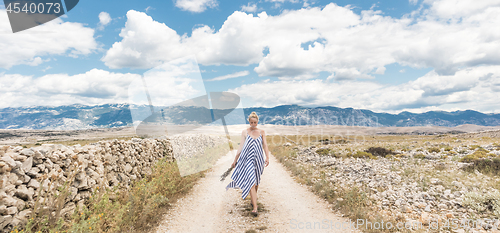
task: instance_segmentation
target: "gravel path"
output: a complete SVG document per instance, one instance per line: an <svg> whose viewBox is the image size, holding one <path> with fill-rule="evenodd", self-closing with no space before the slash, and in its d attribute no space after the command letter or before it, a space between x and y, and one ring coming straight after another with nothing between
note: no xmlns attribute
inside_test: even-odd
<svg viewBox="0 0 500 233"><path fill-rule="evenodd" d="M271 155L270 164L264 171L258 193L258 200L260 211L258 217L251 217L250 194L246 200L241 200L241 190L237 189L225 190L225 186L231 181L229 175L224 182L219 181L222 173L229 168L234 158L235 150L220 158L217 163L194 187L192 192L177 201L156 230L157 233L172 232L244 232L252 229L258 232L352 232L345 229L337 229L343 221L346 228L349 220L336 215L329 204L312 193L294 181L289 172Z"/></svg>

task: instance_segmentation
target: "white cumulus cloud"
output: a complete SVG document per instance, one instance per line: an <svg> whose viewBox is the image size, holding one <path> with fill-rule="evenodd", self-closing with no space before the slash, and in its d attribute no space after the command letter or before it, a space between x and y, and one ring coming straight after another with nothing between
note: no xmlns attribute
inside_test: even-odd
<svg viewBox="0 0 500 233"><path fill-rule="evenodd" d="M128 73L118 73L97 69L93 69L83 73L74 75L60 74L49 74L38 77L15 74L0 74L0 108L27 106L56 106L77 104L91 105L111 103L125 103L129 102L129 86L133 81L141 80L141 75ZM148 87L152 98L158 106L165 103L173 104L185 100L194 95L198 94L202 91L203 83L200 76L198 81L189 79L183 76L189 67L168 67L169 63L144 74L146 80L156 80L156 82L151 82ZM170 71L168 74L160 68ZM197 66L195 66L197 73Z"/></svg>
<svg viewBox="0 0 500 233"><path fill-rule="evenodd" d="M99 29L101 30L105 29L103 28L110 23L112 19L111 18L109 14L110 13L105 12L101 12L98 17L99 17Z"/></svg>
<svg viewBox="0 0 500 233"><path fill-rule="evenodd" d="M383 74L386 66L394 63L415 68L434 68L439 75L452 75L464 68L496 64L500 64L500 30L491 30L500 24L500 8L496 1L489 1L467 8L470 1L464 1L457 10L444 10L455 0L426 0L423 4L430 5L427 9L400 18L386 17L382 11L367 10L357 14L348 6L342 7L332 3L322 7L312 7L305 9L283 11L277 16L270 16L263 12L256 16L238 11L230 15L218 31L204 25L193 29L191 36L181 35L166 25L156 21L144 13L131 10L127 14L127 22L120 34L122 40L115 43L102 59L109 68L150 68L160 63L188 55L194 54L202 65L245 65L259 64L254 70L261 76L271 76L283 78L313 78L318 72L330 72L333 79L340 80L363 78L373 78L373 74ZM453 20L459 16L461 20Z"/></svg>
<svg viewBox="0 0 500 233"><path fill-rule="evenodd" d="M198 13L205 11L208 8L213 8L217 6L218 4L216 0L175 0L175 6L183 10Z"/></svg>
<svg viewBox="0 0 500 233"><path fill-rule="evenodd" d="M241 10L245 12L257 12L257 5L254 3L248 3L247 5L243 5L241 6Z"/></svg>
<svg viewBox="0 0 500 233"><path fill-rule="evenodd" d="M500 91L500 66L482 66L461 70L450 76L438 74L432 71L416 80L398 85L384 85L371 81L360 81L348 80L341 82L332 82L320 79L304 80L287 80L271 81L267 80L228 90L252 101L254 106L273 107L277 105L290 104L295 104L307 106L326 106L349 107L396 113L407 110L413 112L423 112L433 110L446 110L450 111L470 109L485 112L494 112L499 113L500 105L498 98Z"/></svg>
<svg viewBox="0 0 500 233"><path fill-rule="evenodd" d="M35 66L43 63L43 56L52 55L68 55L74 57L80 55L84 55L89 54L98 48L94 36L94 29L86 27L82 23L64 22L59 18L53 20L39 26L17 33L12 33L7 14L5 10L0 10L0 68L8 69L15 65L26 64Z"/></svg>

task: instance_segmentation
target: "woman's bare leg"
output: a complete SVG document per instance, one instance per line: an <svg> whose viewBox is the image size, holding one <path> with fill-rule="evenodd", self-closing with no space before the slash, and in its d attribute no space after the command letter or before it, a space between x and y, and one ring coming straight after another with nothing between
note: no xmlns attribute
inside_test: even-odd
<svg viewBox="0 0 500 233"><path fill-rule="evenodd" d="M257 198L256 187L254 184L250 190L251 200L252 206L253 204L253 208L252 212L257 212Z"/></svg>
<svg viewBox="0 0 500 233"><path fill-rule="evenodd" d="M258 188L260 186L257 185L255 185L255 190L257 194Z"/></svg>

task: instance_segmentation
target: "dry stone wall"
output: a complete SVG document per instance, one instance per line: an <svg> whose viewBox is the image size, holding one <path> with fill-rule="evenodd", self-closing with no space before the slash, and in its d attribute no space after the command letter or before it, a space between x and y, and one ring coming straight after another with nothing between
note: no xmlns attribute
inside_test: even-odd
<svg viewBox="0 0 500 233"><path fill-rule="evenodd" d="M69 183L69 195L60 214L72 213L77 206L81 206L96 188L112 188L117 185L128 188L134 180L139 179L152 172L152 168L156 161L165 157L170 161L202 151L207 147L212 147L228 142L224 137L196 134L198 135L180 135L173 137L154 139L144 139L134 138L128 141L120 140L102 141L88 145L65 146L58 144L44 144L37 147L29 148L6 146L0 146L0 232L8 232L16 226L24 226L33 210L35 201L42 203L58 193L57 188L62 186L65 182Z"/></svg>

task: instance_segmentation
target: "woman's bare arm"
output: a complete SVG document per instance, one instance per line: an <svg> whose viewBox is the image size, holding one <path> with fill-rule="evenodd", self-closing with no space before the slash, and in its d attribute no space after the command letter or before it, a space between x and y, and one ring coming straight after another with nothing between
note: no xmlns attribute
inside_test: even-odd
<svg viewBox="0 0 500 233"><path fill-rule="evenodd" d="M270 154L268 147L265 135L265 131L263 130L260 132L262 133L263 143L263 148L266 155L266 167L269 163L269 152Z"/></svg>

